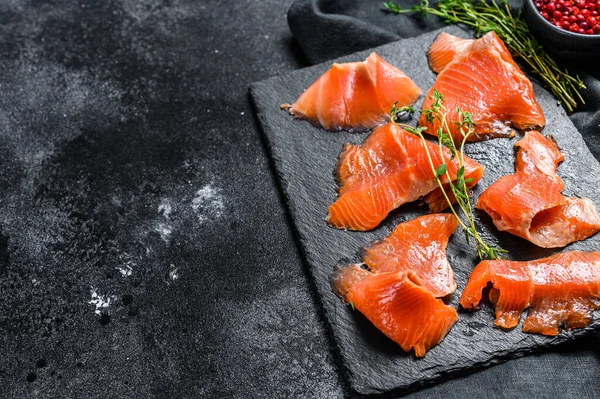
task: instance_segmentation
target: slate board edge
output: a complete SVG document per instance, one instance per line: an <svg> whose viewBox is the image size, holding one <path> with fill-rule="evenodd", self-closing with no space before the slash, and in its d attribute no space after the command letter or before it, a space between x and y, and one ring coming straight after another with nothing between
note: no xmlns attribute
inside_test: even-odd
<svg viewBox="0 0 600 399"><path fill-rule="evenodd" d="M343 376L343 380L346 384L347 388L360 395L382 394L390 391L377 391L363 388L362 384L357 384L349 367L347 367L335 335L328 309L323 302L323 296L319 291L319 287L313 274L311 264L308 260L308 256L302 243L304 239L303 235L296 225L293 216L296 207L290 199L290 195L285 185L284 173L278 165L278 161L275 155L275 148L272 144L270 137L271 128L265 123L263 114L260 106L257 102L255 93L258 87L277 77L276 77L253 83L249 86L249 93L255 113L259 121L260 128L272 167L275 174L277 183L282 192L285 199L285 205L289 212L289 218L291 227L300 244L298 247L301 253L302 262L309 274L310 284L313 291L316 304L319 308L325 326L337 360L337 364Z"/></svg>
<svg viewBox="0 0 600 399"><path fill-rule="evenodd" d="M343 356L341 352L331 324L332 319L330 311L323 301L324 297L322 293L318 292L318 301L324 311L327 329L332 336L332 341L336 354L340 358L342 371L353 391L361 395L407 393L423 387L433 385L447 379L467 375L481 369L543 350L564 343L567 339L570 341L589 334L591 330L580 330L568 335L560 335L553 339L547 341L543 344L517 350L479 362L474 362L465 367L450 370L437 374L403 385L399 385L394 388L381 390L360 383L360 379L352 371L343 360ZM267 86L272 82L282 79L282 76L275 76L262 81L251 84L249 88L253 103L269 153L269 156L273 162L278 183L282 189L288 207L292 216L296 211L296 207L290 199L290 194L286 185L285 173L279 165L280 154L278 152L277 147L272 144L270 136L274 135L271 128L267 122L260 104L257 100L257 94L262 86ZM294 231L299 237L303 259L313 280L315 279L311 263L307 258L303 243L306 239L296 225L293 216L292 218ZM392 46L399 42L405 42L409 40L418 40L419 36L415 38L403 39L370 49L370 51L376 51L380 48ZM319 64L299 70L290 72L291 73L319 68ZM427 33L423 35L435 35L442 31L448 31L448 28L443 28L436 31ZM561 108L559 112L566 117L566 113ZM317 291L321 291L319 285L315 284ZM352 54L340 58L344 59L352 56ZM584 149L589 152L587 144ZM326 62L331 63L338 59ZM598 162L593 156L594 161Z"/></svg>
<svg viewBox="0 0 600 399"><path fill-rule="evenodd" d="M311 265L307 258L302 242L305 238L291 217L293 231L301 242L300 249L304 264L310 274L311 282L317 292L316 301L325 315L324 320L336 356L345 379L352 391L360 395L405 394L455 378L468 375L489 367L531 354L540 352L556 345L554 340L550 340L544 345L516 351L492 358L485 362L474 363L467 367L449 371L405 385L398 386L390 390L377 390L370 386L365 386L355 375L343 359L331 322L330 310L324 305L322 294L318 293L319 287L315 283ZM256 114L259 120L264 140L274 167L278 183L284 195L289 212L293 215L296 207L290 199L289 193L285 183L285 173L278 166L278 158L276 154L276 148L272 144L270 137L271 128L265 123L263 114L255 99L255 92L265 81L252 83L249 89Z"/></svg>
<svg viewBox="0 0 600 399"><path fill-rule="evenodd" d="M300 242L299 249L300 249L303 263L310 275L311 283L316 294L316 302L324 316L324 323L337 359L341 372L348 387L355 393L362 395L368 395L386 393L389 391L377 391L369 389L363 389L363 385L357 384L350 369L345 362L337 340L335 334L329 313L329 309L323 304L323 296L319 291L319 287L315 280L310 262L307 260L307 256L303 243L304 238L302 232L297 227L293 217L296 208L294 204L290 199L290 195L285 184L285 174L279 166L275 148L272 144L270 137L271 128L265 121L260 105L256 100L256 92L261 85L265 84L278 77L274 77L258 82L252 83L249 87L249 91L255 113L259 121L261 131L276 177L277 183L282 191L288 209L290 214L291 227Z"/></svg>
<svg viewBox="0 0 600 399"><path fill-rule="evenodd" d="M434 376L417 381L413 383L402 386L389 390L384 391L369 389L363 389L363 386L355 384L353 380L349 382L353 390L361 396L368 397L392 397L395 395L404 395L445 382L451 379L467 376L499 364L533 354L542 352L547 349L552 348L556 348L591 334L593 330L582 330L580 335L575 336L567 341L556 343L556 340L550 340L545 344L520 350L516 350L502 355L496 355L487 361L474 363L469 366L447 371Z"/></svg>

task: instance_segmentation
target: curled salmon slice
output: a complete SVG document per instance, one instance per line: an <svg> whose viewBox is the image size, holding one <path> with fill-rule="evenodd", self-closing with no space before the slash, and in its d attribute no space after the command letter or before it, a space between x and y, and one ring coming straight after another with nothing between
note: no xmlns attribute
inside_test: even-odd
<svg viewBox="0 0 600 399"><path fill-rule="evenodd" d="M445 297L456 290L456 285L452 268L446 256L446 248L450 237L459 225L455 216L451 214L428 214L397 225L390 235L381 240L372 243L363 250L363 262L375 273L410 271L414 272L422 282L423 287L427 289L436 297Z"/></svg>
<svg viewBox="0 0 600 399"><path fill-rule="evenodd" d="M456 310L435 297L428 289L424 287L416 274L410 271L382 273L376 274L363 269L356 265L350 265L336 268L332 280L332 289L345 301L351 303L353 307L359 311L381 331L400 346L404 351L408 352L414 349L415 356L420 358L425 356L427 351L441 342L458 319Z"/></svg>
<svg viewBox="0 0 600 399"><path fill-rule="evenodd" d="M436 38L428 50L427 55L430 68L436 73L440 73L456 56L471 45L475 41L472 39L463 39L444 32L441 32Z"/></svg>
<svg viewBox="0 0 600 399"><path fill-rule="evenodd" d="M389 123L374 130L361 145L347 144L340 155L336 168L336 175L340 185L338 198L329 208L327 220L330 225L337 228L361 231L371 230L379 225L391 211L406 203L414 201L422 197L429 205L432 212L439 212L446 208L447 204L436 181L421 139L396 125ZM435 167L445 163L451 180L455 180L459 167L456 159L452 160L450 152L444 147L441 152L438 144L426 142ZM470 179L466 186L471 189L483 176L483 166L465 156L465 164L464 179ZM442 183L447 183L448 178L445 174L442 178Z"/></svg>
<svg viewBox="0 0 600 399"><path fill-rule="evenodd" d="M461 306L466 309L473 309L481 302L483 290L490 282L493 286L488 295L495 307L495 324L500 327L510 329L518 325L522 311L529 309L522 328L524 332L555 336L561 326L569 329L586 327L592 320L592 311L599 308L597 301L600 295L600 252L584 252L574 251L557 254L547 258L526 262L520 262L504 260L484 261L478 264L471 274L460 300Z"/></svg>
<svg viewBox="0 0 600 399"><path fill-rule="evenodd" d="M491 216L496 227L501 231L505 231L523 238L541 247L548 248L562 247L572 242L584 239L600 231L600 216L592 201L586 198L571 198L563 196L564 182L556 173L557 167L564 157L555 142L536 131L530 131L514 145L518 148L515 161L516 170L514 174L501 177L481 194L475 207L483 210Z"/></svg>
<svg viewBox="0 0 600 399"><path fill-rule="evenodd" d="M411 105L415 103L422 93L419 87L407 76L400 70L387 62L375 53L371 54L364 62L345 63L341 64L336 63L310 86L288 109L291 114L302 119L307 119L315 125L330 130L339 130L362 131L384 124L389 121L389 114L394 103L399 107Z"/></svg>
<svg viewBox="0 0 600 399"><path fill-rule="evenodd" d="M508 137L514 135L514 129L524 130L539 129L545 125L544 113L534 97L532 84L515 62L501 39L492 31L471 43L447 34L439 35L432 45L428 53L430 65L440 71L437 79L426 95L422 109L430 109L434 101L432 98L435 90L443 95L443 103L447 110L447 119L455 143L462 141L462 135L455 123L460 121L460 116L456 108L471 113L477 135L469 137L471 142L497 137ZM440 125L438 120L428 121L423 113L418 124L427 127L427 133L437 136L437 130Z"/></svg>

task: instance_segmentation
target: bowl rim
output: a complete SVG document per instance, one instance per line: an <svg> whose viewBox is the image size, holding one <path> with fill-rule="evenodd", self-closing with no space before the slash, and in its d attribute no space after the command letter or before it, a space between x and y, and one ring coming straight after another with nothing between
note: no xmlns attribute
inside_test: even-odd
<svg viewBox="0 0 600 399"><path fill-rule="evenodd" d="M574 32L558 27L547 20L542 16L540 12L535 5L534 0L526 0L531 7L533 12L536 16L535 18L539 21L544 25L550 28L556 32L563 35L572 36L573 38L577 38L581 39L585 38L589 40L600 40L600 34L592 34L594 35L586 34L582 34Z"/></svg>

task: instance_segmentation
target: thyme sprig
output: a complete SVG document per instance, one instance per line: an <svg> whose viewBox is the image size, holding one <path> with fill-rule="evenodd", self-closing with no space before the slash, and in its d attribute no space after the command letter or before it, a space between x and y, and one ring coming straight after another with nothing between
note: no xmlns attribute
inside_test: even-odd
<svg viewBox="0 0 600 399"><path fill-rule="evenodd" d="M470 199L470 193L467 184L474 179L465 177L465 163L464 146L470 136L475 135L474 124L470 113L457 108L459 120L455 122L463 138L458 147L453 139L447 117L447 110L443 103L443 95L436 90L433 91L431 108L421 111L430 124L436 119L439 123L437 133L440 157L443 161L447 157L444 153L444 148L448 149L451 155L449 161L456 161L458 167L454 183L446 162L436 166L433 162L430 151L423 133L428 128L420 126L413 127L400 121L408 113L414 113L414 107L403 107L397 108L395 102L390 112L391 122L401 127L408 132L417 136L421 139L435 180L451 211L458 221L463 230L467 244L473 238L478 255L481 260L487 259L491 260L500 259L507 251L493 246L485 242L478 232L475 223L475 219ZM442 180L446 176L447 183L464 218L459 217L457 210L447 193Z"/></svg>
<svg viewBox="0 0 600 399"><path fill-rule="evenodd" d="M449 24L463 24L473 28L478 37L492 30L502 39L513 56L521 58L531 68L531 72L539 77L552 92L560 104L570 113L580 104L585 104L579 90L586 88L582 80L577 76L572 76L566 69L562 70L532 35L526 23L519 13L514 15L506 0L491 0L487 3L483 1L476 2L469 0L441 0L431 7L428 0L421 0L420 4L405 10L390 0L383 4L386 9L397 14L413 12L418 12L423 15L432 14L440 17Z"/></svg>

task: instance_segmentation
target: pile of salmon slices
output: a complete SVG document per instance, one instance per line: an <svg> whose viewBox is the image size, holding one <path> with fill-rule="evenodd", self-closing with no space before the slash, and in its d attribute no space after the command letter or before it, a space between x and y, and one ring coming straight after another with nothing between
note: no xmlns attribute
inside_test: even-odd
<svg viewBox="0 0 600 399"><path fill-rule="evenodd" d="M334 172L339 188L337 197L329 207L326 221L333 228L357 231L374 230L403 204L420 200L427 204L431 213L396 225L390 233L362 249L362 262L335 266L331 279L332 290L404 350L420 358L444 339L459 318L457 309L447 303L457 289L452 267L446 255L446 249L457 227L466 228L452 213L441 213L457 200L447 186L461 177L469 190L479 183L484 173L484 166L465 156L460 167L456 155L436 142L426 140L391 121L390 110L414 105L423 92L406 74L373 52L364 62L335 63L291 104L282 105L292 116L329 131L371 131L362 144L346 144L342 149ZM461 117L467 111L471 116L475 132L469 142L523 135L516 143L515 173L500 178L485 189L474 205L489 215L498 231L512 234L543 248L561 248L575 241L586 239L600 231L600 215L590 198L563 196L564 183L556 171L565 156L552 138L540 133L547 121L535 97L532 84L515 62L501 39L492 31L478 39L463 39L442 32L434 41L427 54L430 67L438 76L424 97L423 110L430 109L441 94L446 111L446 125L422 112L418 122L424 132L435 136L444 127L457 143L462 140ZM542 259L527 261L503 260L484 260L474 268L458 302L465 309L475 309L483 299L485 288L490 287L489 298L495 309L495 326L510 330L519 324L522 312L528 310L521 329L525 332L556 336L561 329L581 328L589 324L600 297L600 252L567 251ZM441 177L431 165L446 165Z"/></svg>

